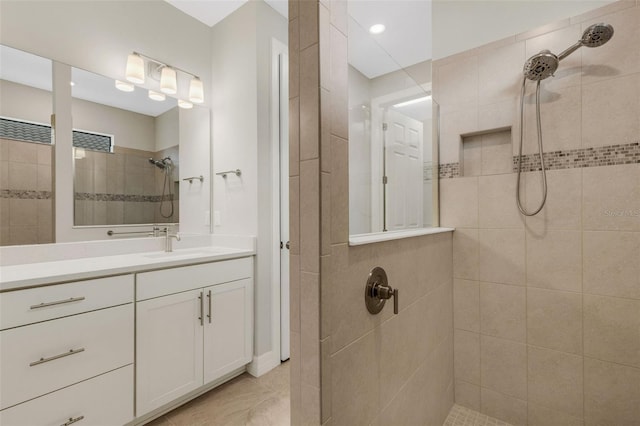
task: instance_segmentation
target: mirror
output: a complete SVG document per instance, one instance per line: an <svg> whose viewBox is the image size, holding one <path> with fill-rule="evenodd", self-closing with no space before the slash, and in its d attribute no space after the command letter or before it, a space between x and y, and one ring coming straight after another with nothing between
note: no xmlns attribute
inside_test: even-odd
<svg viewBox="0 0 640 426"><path fill-rule="evenodd" d="M51 128L49 124L52 111L52 61L23 51L0 45L0 233L0 246L50 243L54 241L53 208L54 197L52 185L53 173L52 160L54 152Z"/></svg>
<svg viewBox="0 0 640 426"><path fill-rule="evenodd" d="M349 227L352 235L437 226L437 220L434 190L437 186L437 158L434 154L437 117L438 109L431 99L431 40L431 3L426 1L349 1L349 172L350 176Z"/></svg>
<svg viewBox="0 0 640 426"><path fill-rule="evenodd" d="M73 67L72 72L72 97L74 176L74 226L87 226L166 223L179 223L179 112L176 99L168 97L164 100L157 101L149 98L147 90L138 87L128 93L115 88L114 80Z"/></svg>

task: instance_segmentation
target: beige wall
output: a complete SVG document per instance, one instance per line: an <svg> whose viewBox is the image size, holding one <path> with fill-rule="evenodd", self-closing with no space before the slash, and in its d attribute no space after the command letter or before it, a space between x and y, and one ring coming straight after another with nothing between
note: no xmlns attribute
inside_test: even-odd
<svg viewBox="0 0 640 426"><path fill-rule="evenodd" d="M453 249L456 402L517 425L596 424L637 425L640 418L640 249L640 102L640 8L635 1L622 1L591 13L549 25L535 31L434 62L434 94L442 109L441 163L460 166L461 175L440 179L442 225L455 227ZM518 212L515 201L516 174L511 169L518 142L518 99L524 59L545 48L557 53L577 40L586 27L599 21L613 24L616 33L609 43L596 49L582 49L562 62L556 76L542 83L542 117L545 152L562 151L567 155L584 154L586 161L574 156L579 167L562 162L562 155L549 156L554 169L547 173L549 184L548 202L539 215L526 218ZM522 195L531 210L541 199L539 172L523 174ZM529 95L525 120L525 154L536 153L534 103ZM462 135L510 127L510 132L466 138Z"/></svg>
<svg viewBox="0 0 640 426"><path fill-rule="evenodd" d="M290 1L289 17L290 89L291 305L291 388L292 424L379 425L441 425L453 403L452 239L449 233L354 247L348 247L348 197L347 10L345 1ZM364 303L364 287L370 270L376 266L385 267L392 285L400 289L400 313L394 316L391 303L377 316L369 315Z"/></svg>

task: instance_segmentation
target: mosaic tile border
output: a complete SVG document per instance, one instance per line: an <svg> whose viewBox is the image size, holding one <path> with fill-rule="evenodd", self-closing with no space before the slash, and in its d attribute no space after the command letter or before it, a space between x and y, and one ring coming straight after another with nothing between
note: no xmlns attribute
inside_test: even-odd
<svg viewBox="0 0 640 426"><path fill-rule="evenodd" d="M50 191L21 190L16 190L0 189L0 198L7 199L52 199L54 194Z"/></svg>
<svg viewBox="0 0 640 426"><path fill-rule="evenodd" d="M74 199L80 201L113 201L136 202L150 202L171 201L172 199L177 202L178 198L173 193L173 196L165 195L164 198L160 195L135 195L121 194L99 193L84 193L76 192Z"/></svg>
<svg viewBox="0 0 640 426"><path fill-rule="evenodd" d="M546 170L554 170L578 168L609 166L631 164L636 164L640 163L640 142L632 142L634 143L559 151L546 152L543 155ZM540 159L538 154L530 154L522 156L522 171L526 172L541 171L541 166ZM457 163L448 163L439 165L439 177L443 179L460 177L460 165ZM517 172L518 168L518 156L513 156L513 172Z"/></svg>

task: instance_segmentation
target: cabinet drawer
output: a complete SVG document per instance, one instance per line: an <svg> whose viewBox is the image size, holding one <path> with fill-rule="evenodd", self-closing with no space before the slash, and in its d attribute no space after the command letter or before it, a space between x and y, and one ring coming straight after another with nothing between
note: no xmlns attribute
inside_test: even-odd
<svg viewBox="0 0 640 426"><path fill-rule="evenodd" d="M133 302L133 274L82 281L3 293L0 293L0 330L14 327L90 311L103 308Z"/></svg>
<svg viewBox="0 0 640 426"><path fill-rule="evenodd" d="M46 395L0 412L0 424L4 426L61 426L73 419L80 419L73 424L79 426L111 426L122 425L129 422L133 419L133 366L127 366L122 368Z"/></svg>
<svg viewBox="0 0 640 426"><path fill-rule="evenodd" d="M0 369L2 376L0 383L0 410L89 378L123 366L133 362L133 343L134 339L133 304L129 304L7 330L0 331Z"/></svg>
<svg viewBox="0 0 640 426"><path fill-rule="evenodd" d="M199 288L222 283L253 277L253 261L251 257L168 269L137 274L136 283L136 297L138 301Z"/></svg>

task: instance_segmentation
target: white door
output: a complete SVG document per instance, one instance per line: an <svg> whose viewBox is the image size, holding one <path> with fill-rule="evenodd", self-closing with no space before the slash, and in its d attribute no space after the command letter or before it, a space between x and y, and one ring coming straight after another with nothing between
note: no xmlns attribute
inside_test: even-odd
<svg viewBox="0 0 640 426"><path fill-rule="evenodd" d="M208 383L249 363L252 359L253 349L252 345L253 339L253 305L252 301L253 279L244 279L205 288L204 295L204 384Z"/></svg>
<svg viewBox="0 0 640 426"><path fill-rule="evenodd" d="M422 144L423 136L423 124L396 111L388 110L386 117L387 126L386 135L386 223L387 230L391 230L423 227L423 190L422 186L423 160Z"/></svg>
<svg viewBox="0 0 640 426"><path fill-rule="evenodd" d="M193 390L203 385L203 328L201 321L203 305L202 290L194 290L148 300L137 303L136 326L136 415L140 416Z"/></svg>

